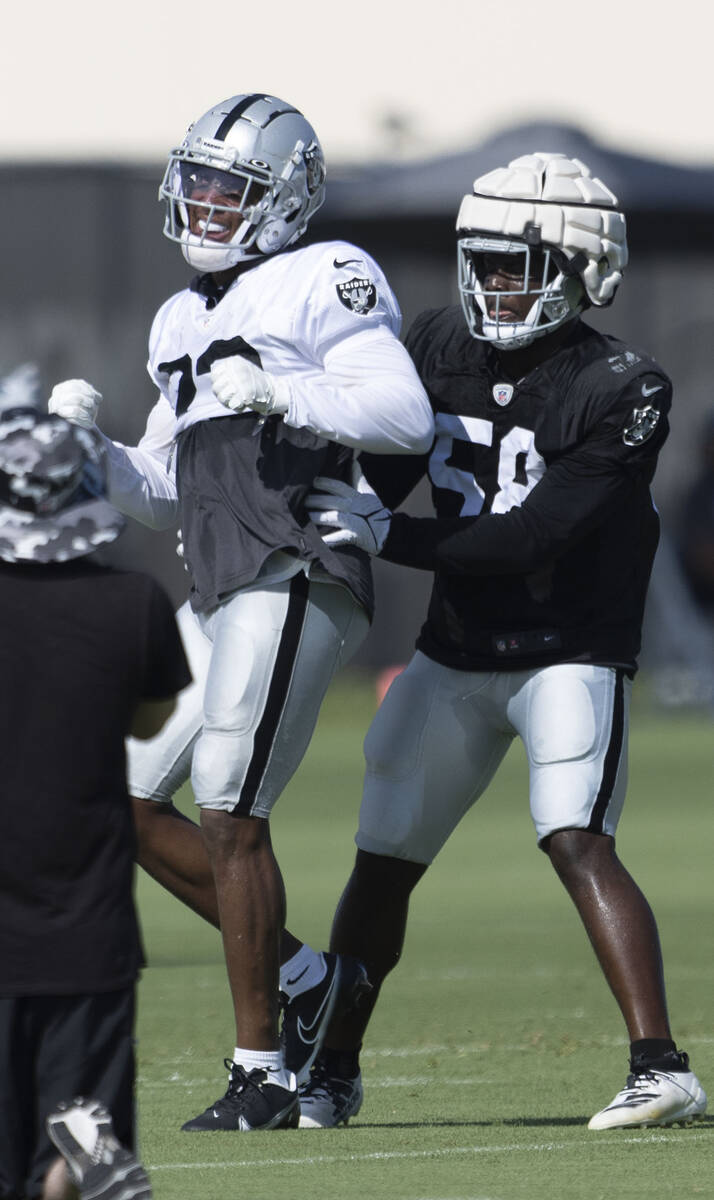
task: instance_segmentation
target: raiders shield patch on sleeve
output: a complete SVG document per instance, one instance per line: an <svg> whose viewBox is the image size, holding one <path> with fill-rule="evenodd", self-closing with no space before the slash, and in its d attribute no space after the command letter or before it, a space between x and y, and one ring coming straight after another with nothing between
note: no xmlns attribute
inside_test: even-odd
<svg viewBox="0 0 714 1200"><path fill-rule="evenodd" d="M641 408L635 407L628 422L623 431L623 441L625 445L633 447L639 446L646 442L655 430L660 418L660 412L650 404Z"/></svg>
<svg viewBox="0 0 714 1200"><path fill-rule="evenodd" d="M359 278L355 277L344 283L337 283L336 289L340 302L347 308L358 315L366 315L375 307L377 300L377 292L375 284L369 278Z"/></svg>

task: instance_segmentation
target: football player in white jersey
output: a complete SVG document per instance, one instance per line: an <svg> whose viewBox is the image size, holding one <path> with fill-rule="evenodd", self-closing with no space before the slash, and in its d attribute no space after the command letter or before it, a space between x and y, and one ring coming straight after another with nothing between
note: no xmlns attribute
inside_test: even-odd
<svg viewBox="0 0 714 1200"><path fill-rule="evenodd" d="M151 327L148 370L160 393L138 447L108 441L111 500L124 512L153 527L166 527L179 515L191 591L179 618L195 681L165 732L146 747L129 747L129 781L137 813L141 863L164 884L221 928L237 1025L226 1094L183 1127L188 1130L270 1129L298 1125L298 1094L338 996L342 1003L367 987L362 966L312 951L284 931L285 901L282 877L271 847L269 817L273 805L303 758L328 682L366 634L373 607L368 555L353 548L329 548L310 519L304 503L318 475L351 479L353 449L396 454L424 454L434 437L431 407L409 357L399 341L400 309L379 267L361 248L339 241L300 247L299 240L324 198L325 165L316 133L298 110L274 97L256 94L233 96L205 112L170 156L159 194L166 204L165 232L199 276L161 307ZM92 425L101 395L84 380L69 380L55 387L48 407L70 419ZM170 798L190 773L202 830L180 817ZM287 1004L280 1046L278 984Z"/></svg>

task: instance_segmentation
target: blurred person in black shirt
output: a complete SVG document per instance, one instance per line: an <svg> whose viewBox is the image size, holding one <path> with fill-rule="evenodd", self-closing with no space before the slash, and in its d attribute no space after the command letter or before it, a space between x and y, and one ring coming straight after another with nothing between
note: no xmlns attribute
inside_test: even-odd
<svg viewBox="0 0 714 1200"><path fill-rule="evenodd" d="M108 1196L120 1178L125 1198L150 1196L150 1185L134 1153L134 1008L136 979L144 960L133 898L135 835L125 776L125 736L152 737L163 726L190 677L169 598L148 575L101 566L90 555L119 536L125 521L107 501L104 451L98 435L31 407L11 405L0 412L0 659L3 683L0 706L2 840L0 851L0 1192L1 1200L66 1200L77 1195Z"/></svg>

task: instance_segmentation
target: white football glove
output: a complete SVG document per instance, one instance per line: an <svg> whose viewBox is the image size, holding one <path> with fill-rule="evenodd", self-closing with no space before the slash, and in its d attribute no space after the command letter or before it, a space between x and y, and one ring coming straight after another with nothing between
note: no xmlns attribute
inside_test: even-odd
<svg viewBox="0 0 714 1200"><path fill-rule="evenodd" d="M318 526L329 526L332 530L322 535L325 543L333 546L344 545L354 545L373 555L379 553L388 535L392 513L386 509L362 476L360 482L360 490L344 482L326 477L316 477L313 482L322 491L308 496L306 506L314 524Z"/></svg>
<svg viewBox="0 0 714 1200"><path fill-rule="evenodd" d="M263 370L241 355L220 359L213 364L210 372L213 392L217 399L231 411L238 413L248 410L267 415L281 415L288 411L289 395L286 381Z"/></svg>
<svg viewBox="0 0 714 1200"><path fill-rule="evenodd" d="M55 385L48 402L48 412L57 415L83 428L92 428L95 423L99 406L102 400L102 395L89 383L83 380L71 379Z"/></svg>

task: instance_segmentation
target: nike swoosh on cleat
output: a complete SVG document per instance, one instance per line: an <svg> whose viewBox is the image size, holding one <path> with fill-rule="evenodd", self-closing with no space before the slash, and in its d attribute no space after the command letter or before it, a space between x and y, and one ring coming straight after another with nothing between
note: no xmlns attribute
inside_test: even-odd
<svg viewBox="0 0 714 1200"><path fill-rule="evenodd" d="M338 269L344 267L348 265L358 265L362 260L352 259L341 261L335 258L333 261L333 266Z"/></svg>
<svg viewBox="0 0 714 1200"><path fill-rule="evenodd" d="M315 1017L309 1026L305 1025L302 1021L301 1017L298 1017L297 1026L297 1031L299 1036L304 1043L309 1044L314 1043L317 1039L324 1009L329 1002L332 995L333 991L338 984L337 974L335 974L318 1010Z"/></svg>

